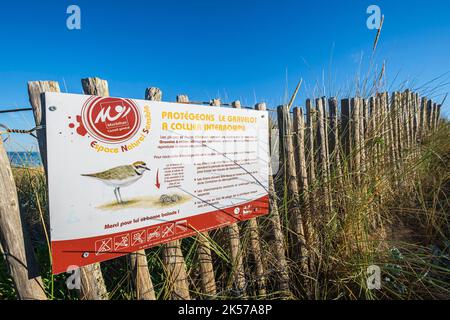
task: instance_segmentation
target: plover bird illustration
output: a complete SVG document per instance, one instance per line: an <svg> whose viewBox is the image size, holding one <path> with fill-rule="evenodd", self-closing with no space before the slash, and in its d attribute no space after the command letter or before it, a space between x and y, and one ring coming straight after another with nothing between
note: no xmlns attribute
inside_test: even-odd
<svg viewBox="0 0 450 320"><path fill-rule="evenodd" d="M119 204L123 203L120 191L120 187L125 187L131 185L142 177L145 171L150 171L145 162L137 161L130 165L124 165L115 167L101 172L89 174L81 174L81 175L99 180L109 186L114 187L114 192L116 199Z"/></svg>

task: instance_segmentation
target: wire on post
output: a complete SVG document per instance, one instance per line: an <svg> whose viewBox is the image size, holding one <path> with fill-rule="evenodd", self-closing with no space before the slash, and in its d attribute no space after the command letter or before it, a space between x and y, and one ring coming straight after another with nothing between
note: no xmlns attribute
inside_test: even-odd
<svg viewBox="0 0 450 320"><path fill-rule="evenodd" d="M0 136L4 134L8 135L7 136L6 139L3 140L3 142L5 142L10 138L10 134L12 133L23 134L28 134L32 136L37 139L37 137L34 133L36 130L45 128L41 125L28 130L22 129L11 129L5 125L0 123L0 129L4 129L2 130L0 130Z"/></svg>

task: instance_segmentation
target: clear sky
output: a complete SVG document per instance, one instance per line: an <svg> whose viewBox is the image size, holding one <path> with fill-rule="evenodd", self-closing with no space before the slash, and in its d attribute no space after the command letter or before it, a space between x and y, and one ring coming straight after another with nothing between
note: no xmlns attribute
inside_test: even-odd
<svg viewBox="0 0 450 320"><path fill-rule="evenodd" d="M2 46L0 52L0 109L29 105L26 84L30 80L58 80L63 91L81 93L80 78L96 75L109 81L111 95L143 99L145 87L156 86L162 88L165 101L174 101L177 94L186 93L193 100L205 101L219 96L226 102L238 99L245 105L252 105L257 101L266 101L272 108L286 101L286 89L291 93L300 77L305 80L297 103L304 104L304 98L324 94L342 97L348 93L360 68L362 75L366 72L376 31L367 29L367 6L377 4L386 18L374 62L378 66L386 59L386 77L392 89L399 88L406 80L414 88L420 88L424 94L432 94L436 101L441 101L448 90L450 63L450 1L442 0L414 1L317 0L313 1L300 0L154 1L135 0L119 1L87 1L83 0L31 1L15 0L2 3L0 9L0 35ZM0 115L0 123L5 123L11 127L30 128L33 123L31 112ZM81 10L81 30L69 30L66 26L67 6L77 4ZM10 150L29 150L34 143L32 139L16 135L8 146ZM428 81L443 76L429 86L421 87ZM444 106L444 114L449 115L448 101ZM438 91L429 89L439 86Z"/></svg>

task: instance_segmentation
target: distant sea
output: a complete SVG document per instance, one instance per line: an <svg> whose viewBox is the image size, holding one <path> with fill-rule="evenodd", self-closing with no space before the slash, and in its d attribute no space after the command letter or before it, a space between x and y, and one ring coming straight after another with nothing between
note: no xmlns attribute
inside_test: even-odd
<svg viewBox="0 0 450 320"><path fill-rule="evenodd" d="M7 152L7 154L10 160L12 166L29 167L38 167L42 165L40 154L37 152L19 152L21 151L16 152L12 151L13 152Z"/></svg>

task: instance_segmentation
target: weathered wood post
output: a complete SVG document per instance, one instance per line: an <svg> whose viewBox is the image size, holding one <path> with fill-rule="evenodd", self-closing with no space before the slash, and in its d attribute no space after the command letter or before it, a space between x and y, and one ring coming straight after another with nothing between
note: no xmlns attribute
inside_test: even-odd
<svg viewBox="0 0 450 320"><path fill-rule="evenodd" d="M441 105L439 105L441 104L437 105L436 116L436 124L437 128L439 127L440 123L440 117L441 109Z"/></svg>
<svg viewBox="0 0 450 320"><path fill-rule="evenodd" d="M406 101L404 93L398 93L399 107L398 117L399 129L399 139L401 143L400 145L401 149L402 159L405 159L406 153L406 149L407 141L406 136L407 126L407 122L405 121L406 115Z"/></svg>
<svg viewBox="0 0 450 320"><path fill-rule="evenodd" d="M277 108L279 134L280 136L280 145L282 152L280 155L284 165L284 185L286 189L287 201L286 206L287 206L291 227L295 234L296 241L293 245L294 254L298 261L300 270L304 276L302 280L307 298L312 297L309 263L310 258L306 236L311 231L305 231L307 225L301 212L297 176L293 138L292 122L288 105L282 105Z"/></svg>
<svg viewBox="0 0 450 320"><path fill-rule="evenodd" d="M361 149L361 167L363 178L365 178L367 171L367 148L366 150L367 143L366 143L368 138L367 135L368 120L368 116L369 104L368 99L361 99L360 101L361 105L360 124Z"/></svg>
<svg viewBox="0 0 450 320"><path fill-rule="evenodd" d="M317 234L314 228L312 212L310 207L311 203L311 198L309 193L309 189L305 149L305 121L303 111L301 107L297 107L293 109L294 119L295 151L295 158L298 181L298 185L303 203L304 212L302 216L305 232L305 242L308 246L309 260L309 272L311 273L311 277L315 280L316 272L316 256L319 251L318 248L318 243ZM315 283L311 283L311 288L307 291L313 292Z"/></svg>
<svg viewBox="0 0 450 320"><path fill-rule="evenodd" d="M129 255L131 270L132 270L133 284L136 291L136 299L141 300L155 300L156 298L153 285L149 271L147 258L145 250L139 250L139 251L132 253Z"/></svg>
<svg viewBox="0 0 450 320"><path fill-rule="evenodd" d="M140 250L129 255L129 259L131 267L134 288L136 292L136 299L141 300L154 300L156 299L152 281L150 276L146 254L145 250ZM109 96L109 87L107 81L99 78L86 78L81 80L84 93L86 94L107 97Z"/></svg>
<svg viewBox="0 0 450 320"><path fill-rule="evenodd" d="M322 102L322 115L323 119L324 137L325 143L326 167L327 169L326 173L328 178L328 185L330 182L330 163L329 142L329 126L328 111L327 104L328 100L325 96L321 98Z"/></svg>
<svg viewBox="0 0 450 320"><path fill-rule="evenodd" d="M196 238L198 242L197 253L197 257L199 262L200 270L200 275L202 287L202 292L206 295L210 297L215 296L217 292L215 278L214 270L212 262L212 258L210 244L209 232L205 231L205 232L199 234ZM189 97L186 95L178 95L176 99L178 103L189 103Z"/></svg>
<svg viewBox="0 0 450 320"><path fill-rule="evenodd" d="M307 128L306 133L306 151L305 149L306 154L308 169L308 177L310 186L314 186L316 182L315 167L315 157L314 144L315 146L314 137L314 132L315 132L314 128L315 124L314 115L314 110L310 99L306 99L306 124Z"/></svg>
<svg viewBox="0 0 450 320"><path fill-rule="evenodd" d="M140 250L129 255L134 287L136 291L136 298L139 300L154 300L156 299L152 281L149 271L145 250ZM83 90L85 94L107 97L109 96L109 89L107 81L99 78L86 78L82 80Z"/></svg>
<svg viewBox="0 0 450 320"><path fill-rule="evenodd" d="M105 284L102 276L100 263L96 263L82 268L81 275L82 277L87 283L89 280L91 288L95 291L97 291L98 297L94 299L107 299L107 293ZM92 78L87 78L81 79L81 82L84 94L100 96L105 97L109 97L109 89L107 81L96 77ZM82 288L83 293L88 299L92 299L89 295L91 295L91 292L87 293L86 294ZM92 279L92 274L94 275L94 279Z"/></svg>
<svg viewBox="0 0 450 320"><path fill-rule="evenodd" d="M389 98L389 93L383 92L381 96L381 104L383 125L384 139L389 149L384 151L386 152L385 164L391 163L392 164L396 164L398 159L397 157L395 139L395 134L394 132L395 128L393 120L394 116L394 108L392 102ZM386 166L382 167L386 169Z"/></svg>
<svg viewBox="0 0 450 320"><path fill-rule="evenodd" d="M432 131L432 127L433 109L433 102L432 100L428 100L427 103L427 123L428 133L429 135Z"/></svg>
<svg viewBox="0 0 450 320"><path fill-rule="evenodd" d="M23 300L47 300L41 277L37 275L39 270L34 254L28 234L24 224L24 220L20 212L16 186L8 157L3 145L3 138L0 134L0 240L0 252L5 258L7 265L8 271L12 278L18 299Z"/></svg>
<svg viewBox="0 0 450 320"><path fill-rule="evenodd" d="M300 192L304 208L307 210L309 209L309 188L307 170L305 150L305 125L303 111L301 107L295 107L293 110L294 119L293 120L293 125L295 140L295 157L298 185ZM308 224L309 219L304 216ZM309 239L308 234L307 236L307 242Z"/></svg>
<svg viewBox="0 0 450 320"><path fill-rule="evenodd" d="M420 97L419 93L415 93L414 101L415 105L415 142L416 146L419 144L421 131L421 112L420 101Z"/></svg>
<svg viewBox="0 0 450 320"><path fill-rule="evenodd" d="M299 260L302 271L307 274L309 270L308 265L308 253L302 216L299 204L299 196L297 179L294 152L293 137L292 127L289 110L287 105L278 106L278 125L279 129L281 150L284 150L280 155L285 167L284 179L287 190L287 207L291 219L292 229L295 233L297 240L295 250Z"/></svg>
<svg viewBox="0 0 450 320"><path fill-rule="evenodd" d="M189 287L186 270L186 266L181 247L181 240L176 240L163 245L163 261L166 269L167 283L167 290L173 300L189 300L190 298ZM145 92L145 99L152 101L162 101L162 92L159 88L153 87L148 87Z"/></svg>
<svg viewBox="0 0 450 320"><path fill-rule="evenodd" d="M260 245L260 241L258 223L256 219L257 218L253 218L248 221L249 232L250 234L250 245L256 268L256 273L258 293L261 297L266 295L266 283L264 267L263 262L262 251ZM237 100L232 103L232 107L239 109L241 108L241 104L239 100Z"/></svg>
<svg viewBox="0 0 450 320"><path fill-rule="evenodd" d="M198 242L197 252L197 256L200 266L200 274L202 285L202 292L210 297L215 296L217 292L215 278L214 270L212 262L211 249L209 243L210 243L209 236L209 232L204 232L199 234L196 238Z"/></svg>
<svg viewBox="0 0 450 320"><path fill-rule="evenodd" d="M408 89L403 93L404 97L404 119L405 130L406 148L409 154L409 152L411 148L411 94L409 90Z"/></svg>
<svg viewBox="0 0 450 320"><path fill-rule="evenodd" d="M28 90L29 100L32 107L36 126L45 125L44 111L41 105L41 93L48 92L60 92L59 84L55 81L29 81L28 84ZM46 129L40 129L36 132L37 134L38 142L41 158L45 171L47 171L47 159L46 136Z"/></svg>
<svg viewBox="0 0 450 320"><path fill-rule="evenodd" d="M379 169L378 165L380 157L380 143L381 145L380 136L381 138L379 127L379 122L380 124L379 118L380 112L379 95L377 92L374 96L369 99L370 118L369 125L369 135L372 140L372 149L371 156L373 169L375 173L375 179L378 179L379 175Z"/></svg>
<svg viewBox="0 0 450 320"><path fill-rule="evenodd" d="M315 217L317 213L317 205L316 201L312 201L317 194L316 160L316 153L315 146L317 142L315 140L315 134L317 126L317 118L315 110L313 107L311 99L307 99L305 102L306 110L305 150L306 163L308 176L308 184L309 190L308 190L310 202L309 203L308 216L311 217L311 223L313 228L317 228L317 219L312 217Z"/></svg>
<svg viewBox="0 0 450 320"><path fill-rule="evenodd" d="M243 250L240 239L240 232L238 224L237 223L230 224L226 229L230 243L230 251L232 271L232 277L236 288L242 295L246 296L246 286L245 271L243 259ZM221 105L221 100L217 98L218 99L212 99L210 103L211 106L220 107Z"/></svg>
<svg viewBox="0 0 450 320"><path fill-rule="evenodd" d="M338 102L335 97L330 98L328 103L329 107L330 123L329 146L330 160L330 170L337 179L338 184L342 189L343 185L343 173L341 165L340 154L341 152L339 135L340 135L339 129L338 110Z"/></svg>
<svg viewBox="0 0 450 320"><path fill-rule="evenodd" d="M366 132L365 134L366 128L365 113L367 109L367 100L362 98L359 98L360 108L360 119L359 126L360 146L359 150L361 161L361 179L363 180L365 176L366 172Z"/></svg>
<svg viewBox="0 0 450 320"><path fill-rule="evenodd" d="M416 147L418 143L419 138L420 118L420 111L419 94L417 93L413 93L413 113L414 133L414 140L413 138L414 147Z"/></svg>
<svg viewBox="0 0 450 320"><path fill-rule="evenodd" d="M320 98L316 100L317 124L318 122L317 131L317 141L319 152L319 157L320 173L322 188L322 195L324 200L326 213L326 218L329 218L332 209L329 184L330 182L329 176L328 161L327 137L326 130L325 107L323 103L324 99Z"/></svg>
<svg viewBox="0 0 450 320"><path fill-rule="evenodd" d="M283 232L278 209L277 198L275 188L271 163L269 163L269 203L270 211L268 219L270 220L274 238L273 249L276 257L275 264L276 272L279 278L278 281L280 290L283 292L283 295L289 295L289 275L286 257L286 250ZM255 105L255 110L266 111L266 103L259 103Z"/></svg>
<svg viewBox="0 0 450 320"><path fill-rule="evenodd" d="M394 99L395 117L395 122L396 128L394 132L396 133L396 139L397 147L398 159L403 161L404 155L404 144L403 133L404 129L403 122L403 101L402 96L400 92L394 92L393 99Z"/></svg>
<svg viewBox="0 0 450 320"><path fill-rule="evenodd" d="M81 284L80 297L82 299L95 300L103 300L108 299L108 294L101 271L99 262L98 263L80 268L80 280ZM45 118L43 117L44 107L41 100L41 94L45 92L58 92L60 91L58 82L50 81L30 81L28 84L28 91L30 103L33 109L36 125L45 125ZM47 154L45 130L38 130L38 140L41 157L46 173L47 171Z"/></svg>
<svg viewBox="0 0 450 320"><path fill-rule="evenodd" d="M413 97L414 107L414 145L417 146L419 138L420 130L420 120L421 122L420 113L420 101L419 94L417 93L415 93Z"/></svg>
<svg viewBox="0 0 450 320"><path fill-rule="evenodd" d="M363 99L363 119L364 137L364 141L367 141L369 137L368 134L369 127L370 117L369 118L370 108L369 99Z"/></svg>
<svg viewBox="0 0 450 320"><path fill-rule="evenodd" d="M407 105L408 111L409 132L408 141L408 146L410 150L410 154L414 146L414 135L415 137L414 130L414 93L408 90L408 107Z"/></svg>
<svg viewBox="0 0 450 320"><path fill-rule="evenodd" d="M351 156L352 150L352 128L351 123L352 119L351 115L350 100L348 99L342 99L341 102L341 142L343 154L343 158L345 159L344 163L347 163L348 170L351 170L352 166Z"/></svg>
<svg viewBox="0 0 450 320"><path fill-rule="evenodd" d="M433 131L435 131L437 127L437 103L434 102L433 105L432 121L432 125Z"/></svg>
<svg viewBox="0 0 450 320"><path fill-rule="evenodd" d="M422 97L421 102L421 138L423 139L427 134L428 128L427 123L428 125L428 120L427 122L428 117L427 106L428 100L426 97Z"/></svg>
<svg viewBox="0 0 450 320"><path fill-rule="evenodd" d="M353 158L353 172L356 179L357 185L361 185L361 137L360 124L361 120L360 116L361 108L361 99L357 97L351 99L351 105L352 111L351 109L352 121L352 135L353 135L352 139L354 147L352 154Z"/></svg>

